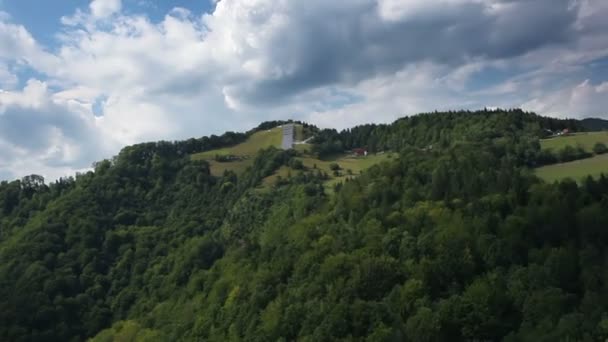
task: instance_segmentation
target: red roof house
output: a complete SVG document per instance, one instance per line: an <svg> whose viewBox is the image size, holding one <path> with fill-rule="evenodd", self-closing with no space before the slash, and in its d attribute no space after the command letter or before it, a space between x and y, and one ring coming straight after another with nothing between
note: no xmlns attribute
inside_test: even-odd
<svg viewBox="0 0 608 342"><path fill-rule="evenodd" d="M368 152L367 151L366 149L362 148L356 148L354 149L353 150L353 154L359 156L366 156Z"/></svg>

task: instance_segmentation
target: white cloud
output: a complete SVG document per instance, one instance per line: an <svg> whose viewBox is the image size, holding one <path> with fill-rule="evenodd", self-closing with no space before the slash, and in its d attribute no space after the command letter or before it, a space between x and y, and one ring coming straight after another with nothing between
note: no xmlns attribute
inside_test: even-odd
<svg viewBox="0 0 608 342"><path fill-rule="evenodd" d="M7 65L5 65L0 62L0 89L11 89L18 83L18 79L17 76L8 69Z"/></svg>
<svg viewBox="0 0 608 342"><path fill-rule="evenodd" d="M41 51L35 40L23 26L15 25L7 22L8 18L4 19L0 16L0 59L7 59L21 61L25 61L31 58L40 58Z"/></svg>
<svg viewBox="0 0 608 342"><path fill-rule="evenodd" d="M494 6L498 5L496 0L440 0L430 1L408 0L378 0L378 10L382 18L389 21L406 20L415 20L421 16L430 17L433 19L442 16L442 13L451 13L456 7L466 5L483 5L490 9Z"/></svg>
<svg viewBox="0 0 608 342"><path fill-rule="evenodd" d="M0 93L0 115L7 111L7 109L13 106L16 106L29 109L39 109L48 101L47 96L47 87L45 83L34 80L29 80L22 92L16 92L4 91Z"/></svg>
<svg viewBox="0 0 608 342"><path fill-rule="evenodd" d="M586 80L581 83L573 86L568 86L553 92L548 93L533 99L521 107L534 111L560 117L581 118L593 116L608 118L608 83L593 84L590 80Z"/></svg>
<svg viewBox="0 0 608 342"><path fill-rule="evenodd" d="M32 67L48 69L52 69L56 61L55 57L44 50L35 40L25 27L12 23L9 16L0 11L0 89L13 88L18 81L18 77L12 69L27 68ZM10 64L14 68L8 68Z"/></svg>
<svg viewBox="0 0 608 342"><path fill-rule="evenodd" d="M15 130L25 126L38 137L31 142L0 128L0 160L0 174L18 176L41 169L50 174L84 168L93 161L117 152L120 146L148 140L177 139L250 128L263 120L296 116L324 126L343 127L366 122L388 122L400 116L438 109L481 108L485 106L520 106L548 113L578 109L584 114L603 110L606 84L583 84L589 62L608 56L608 36L603 19L608 11L602 0L437 0L361 0L343 1L227 0L216 3L213 13L199 14L176 8L158 22L122 10L121 0L94 0L85 10L77 10L72 17L64 17L57 47L42 48L25 28L0 15L0 90L0 123ZM44 81L31 81L19 90L14 65L32 69L45 76ZM506 79L485 80L488 69L511 74ZM471 80L488 86L471 90ZM93 112L94 106L101 107L97 117Z"/></svg>
<svg viewBox="0 0 608 342"><path fill-rule="evenodd" d="M105 18L120 11L122 7L121 0L93 0L89 6L93 17L98 18Z"/></svg>
<svg viewBox="0 0 608 342"><path fill-rule="evenodd" d="M452 110L472 108L482 108L494 103L491 98L484 102L454 89L454 80L461 77L462 70L449 71L444 67L438 66L427 62L411 65L391 75L381 76L363 81L352 88L344 89L344 91L351 91L354 97L362 96L363 100L352 104L336 108L325 108L312 112L307 119L318 124L323 127L334 127L342 129L371 122L380 123L389 123L403 116L436 110ZM461 88L460 84L455 88Z"/></svg>
<svg viewBox="0 0 608 342"><path fill-rule="evenodd" d="M2 146L0 169L4 173L9 173L16 176L32 173L42 174L52 179L56 178L67 170L76 170L89 167L93 158L99 159L119 146L116 142L101 136L95 119L85 107L76 107L65 98L52 93L45 82L30 80L22 90L0 91L0 146Z"/></svg>

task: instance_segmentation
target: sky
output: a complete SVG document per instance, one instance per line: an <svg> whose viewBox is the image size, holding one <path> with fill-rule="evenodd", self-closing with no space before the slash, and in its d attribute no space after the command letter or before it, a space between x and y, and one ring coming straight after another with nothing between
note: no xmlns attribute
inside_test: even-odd
<svg viewBox="0 0 608 342"><path fill-rule="evenodd" d="M608 0L360 0L338 1L316 0L88 0L0 0L0 179L15 179L35 172L50 180L90 169L93 162L114 156L126 145L147 141L183 139L250 129L263 121L289 118L340 129L363 123L386 123L407 115L437 110L495 108L517 108L557 117L608 117L608 13Z"/></svg>

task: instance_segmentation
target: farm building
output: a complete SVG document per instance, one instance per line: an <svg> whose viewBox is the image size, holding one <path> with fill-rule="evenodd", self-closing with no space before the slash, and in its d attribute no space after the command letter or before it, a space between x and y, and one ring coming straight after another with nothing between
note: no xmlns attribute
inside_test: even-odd
<svg viewBox="0 0 608 342"><path fill-rule="evenodd" d="M352 150L353 154L353 155L358 156L367 156L368 152L365 148L356 148Z"/></svg>

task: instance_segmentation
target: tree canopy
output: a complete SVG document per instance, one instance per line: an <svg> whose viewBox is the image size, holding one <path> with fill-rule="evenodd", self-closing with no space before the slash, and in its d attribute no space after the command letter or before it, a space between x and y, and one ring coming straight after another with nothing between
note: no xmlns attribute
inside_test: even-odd
<svg viewBox="0 0 608 342"><path fill-rule="evenodd" d="M319 156L365 146L371 153L390 150L400 155L376 166L327 193L324 175L295 161L298 152L271 148L260 151L251 168L239 175L227 171L220 177L211 176L208 162L191 160L189 154L242 142L249 132L176 142L149 143L126 147L115 158L96 163L92 171L47 184L37 175L0 184L0 341L116 341L266 341L273 340L460 341L485 340L524 341L595 341L608 339L608 228L608 179L604 176L579 183L569 180L548 184L535 177L530 168L544 163L539 141L547 129L584 130L578 121L545 118L518 110L433 113L404 118L389 125L365 125L342 131L321 130L312 141ZM282 167L291 167L294 174L261 191L260 183ZM266 130L279 122L260 125Z"/></svg>

